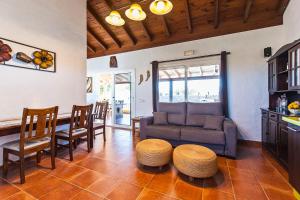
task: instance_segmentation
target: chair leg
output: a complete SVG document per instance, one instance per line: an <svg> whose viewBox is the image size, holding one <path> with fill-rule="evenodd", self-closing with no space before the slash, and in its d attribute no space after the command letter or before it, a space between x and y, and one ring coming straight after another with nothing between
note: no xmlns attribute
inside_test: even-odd
<svg viewBox="0 0 300 200"><path fill-rule="evenodd" d="M4 178L8 177L7 176L8 170L8 161L9 155L7 149L3 149L3 175L2 173L3 177Z"/></svg>
<svg viewBox="0 0 300 200"><path fill-rule="evenodd" d="M55 157L57 157L58 141L57 137L56 139L55 137L54 147L55 153Z"/></svg>
<svg viewBox="0 0 300 200"><path fill-rule="evenodd" d="M91 139L92 135L91 137L90 132L88 132L87 135L87 147L89 153L90 151L90 147Z"/></svg>
<svg viewBox="0 0 300 200"><path fill-rule="evenodd" d="M95 139L96 139L96 135L95 130L92 130L92 134L94 138Z"/></svg>
<svg viewBox="0 0 300 200"><path fill-rule="evenodd" d="M78 140L77 139L73 141L75 142L73 143L74 145L74 149L78 148L77 147Z"/></svg>
<svg viewBox="0 0 300 200"><path fill-rule="evenodd" d="M41 151L38 151L36 155L37 163L38 165L40 163L41 159Z"/></svg>
<svg viewBox="0 0 300 200"><path fill-rule="evenodd" d="M104 125L103 132L103 137L105 143L106 140L106 130Z"/></svg>
<svg viewBox="0 0 300 200"><path fill-rule="evenodd" d="M72 140L69 140L69 151L70 157L70 161L73 161L73 144Z"/></svg>
<svg viewBox="0 0 300 200"><path fill-rule="evenodd" d="M21 184L24 184L25 182L25 170L24 166L25 168L24 163L24 155L21 155L20 158L20 178Z"/></svg>
<svg viewBox="0 0 300 200"><path fill-rule="evenodd" d="M56 168L55 163L55 158L56 150L55 143L53 140L51 143L51 162L52 170L54 170Z"/></svg>

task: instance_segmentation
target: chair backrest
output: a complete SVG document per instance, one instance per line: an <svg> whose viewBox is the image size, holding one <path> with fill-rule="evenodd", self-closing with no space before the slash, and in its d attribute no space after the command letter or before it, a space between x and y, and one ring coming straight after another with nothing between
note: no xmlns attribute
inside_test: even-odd
<svg viewBox="0 0 300 200"><path fill-rule="evenodd" d="M72 131L75 129L84 128L89 129L90 125L91 118L93 105L91 104L89 105L81 106L77 105L73 105L71 117L70 128L70 134L72 134Z"/></svg>
<svg viewBox="0 0 300 200"><path fill-rule="evenodd" d="M96 119L100 119L104 121L106 120L106 118L108 107L108 101L104 101L102 102L97 102L95 103L94 118L93 117L94 121Z"/></svg>
<svg viewBox="0 0 300 200"><path fill-rule="evenodd" d="M25 108L24 107L23 112L20 137L20 150L24 149L24 143L30 141L32 141L44 138L49 137L53 140L55 136L57 117L58 110L58 106L42 109L31 109Z"/></svg>

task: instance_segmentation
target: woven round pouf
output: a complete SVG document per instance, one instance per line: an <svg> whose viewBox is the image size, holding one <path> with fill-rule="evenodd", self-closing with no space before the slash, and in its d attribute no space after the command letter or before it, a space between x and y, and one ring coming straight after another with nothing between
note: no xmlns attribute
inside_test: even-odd
<svg viewBox="0 0 300 200"><path fill-rule="evenodd" d="M157 139L147 139L138 143L136 147L137 157L138 162L143 165L154 167L161 167L169 163L172 153L172 148L171 144L163 140Z"/></svg>
<svg viewBox="0 0 300 200"><path fill-rule="evenodd" d="M188 145L183 145L179 146L174 150L173 155L173 160L174 164L178 171L190 177L190 180L193 180L193 178L206 178L214 176L218 170L217 163L217 157L215 153L211 150L205 147L198 145L186 144Z"/></svg>

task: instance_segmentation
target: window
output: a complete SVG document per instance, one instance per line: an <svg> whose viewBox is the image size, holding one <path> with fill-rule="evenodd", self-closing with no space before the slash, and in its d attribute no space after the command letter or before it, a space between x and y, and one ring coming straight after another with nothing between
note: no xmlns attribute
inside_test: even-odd
<svg viewBox="0 0 300 200"><path fill-rule="evenodd" d="M186 102L184 101L193 102L220 102L219 90L220 92L220 66L217 61L216 64L211 64L215 62L203 63L198 64L193 62L194 63L184 63L183 65L177 66L172 65L159 67L159 102Z"/></svg>

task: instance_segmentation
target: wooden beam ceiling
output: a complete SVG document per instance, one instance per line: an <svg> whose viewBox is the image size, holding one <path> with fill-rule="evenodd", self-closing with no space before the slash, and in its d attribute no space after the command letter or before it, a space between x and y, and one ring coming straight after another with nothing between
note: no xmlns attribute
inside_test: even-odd
<svg viewBox="0 0 300 200"><path fill-rule="evenodd" d="M98 35L88 26L87 28L87 32L93 37L94 37L96 41L97 41L101 48L104 48L102 49L107 50L107 46L106 45Z"/></svg>
<svg viewBox="0 0 300 200"><path fill-rule="evenodd" d="M187 27L190 33L194 32L193 31L193 28L191 15L190 11L189 0L183 0L184 5L186 14L187 22Z"/></svg>
<svg viewBox="0 0 300 200"><path fill-rule="evenodd" d="M100 16L98 16L91 6L90 7L89 2L87 2L87 9L88 13L90 13L101 28L101 29L105 31L106 33L119 48L121 47L121 43L114 34L107 26L106 22L104 22Z"/></svg>
<svg viewBox="0 0 300 200"><path fill-rule="evenodd" d="M171 35L171 33L167 22L165 16L161 16L162 25L164 30L165 34L166 37L170 37Z"/></svg>
<svg viewBox="0 0 300 200"><path fill-rule="evenodd" d="M161 16L156 15L150 12L149 7L152 0L87 0L88 24L88 56L89 58L148 48L188 41L217 36L279 25L283 23L283 14L290 0L171 0L174 6L173 10L168 14ZM146 13L147 17L145 21L139 22L128 19L124 14L126 10L133 2L138 2ZM115 27L107 24L104 19L112 10L117 10L125 20L125 26L121 27Z"/></svg>
<svg viewBox="0 0 300 200"><path fill-rule="evenodd" d="M137 41L134 37L129 28L126 24L125 25L121 27L125 33L132 44L132 45L136 45ZM111 3L107 0L103 0L103 1L109 10L110 13L113 9ZM121 13L120 13L122 17L123 18L125 19L124 15Z"/></svg>
<svg viewBox="0 0 300 200"><path fill-rule="evenodd" d="M252 6L253 8L254 0L247 0L245 8L243 22L246 23L247 22L250 15L251 10Z"/></svg>
<svg viewBox="0 0 300 200"><path fill-rule="evenodd" d="M216 30L219 26L220 20L220 1L218 0L214 0L215 9L214 12L214 27Z"/></svg>
<svg viewBox="0 0 300 200"><path fill-rule="evenodd" d="M92 46L88 41L87 46L88 50L93 51L91 52L96 53L96 49L93 47Z"/></svg>
<svg viewBox="0 0 300 200"><path fill-rule="evenodd" d="M279 14L283 15L290 1L291 0L279 0L278 6L278 10Z"/></svg>
<svg viewBox="0 0 300 200"><path fill-rule="evenodd" d="M144 21L140 22L141 26L145 36L146 36L149 41L152 41L152 37L144 22L142 22Z"/></svg>

